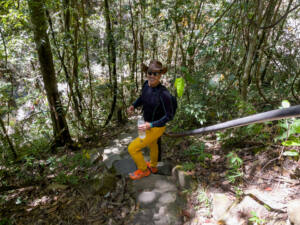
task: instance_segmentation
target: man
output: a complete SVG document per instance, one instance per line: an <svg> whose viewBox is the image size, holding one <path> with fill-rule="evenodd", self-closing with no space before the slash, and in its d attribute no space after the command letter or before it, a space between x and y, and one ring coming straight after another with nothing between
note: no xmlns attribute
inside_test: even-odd
<svg viewBox="0 0 300 225"><path fill-rule="evenodd" d="M128 148L129 153L135 162L138 169L134 172L129 174L130 178L134 180L140 179L153 173L157 173L158 149L157 139L164 133L166 128L165 125L172 117L172 101L171 96L167 89L160 83L161 76L167 72L167 68L163 68L162 63L156 60L152 60L149 65L149 67L143 64L142 67L143 71L147 73L147 81L144 83L140 97L128 108L128 113L132 113L135 108L142 106L145 123L139 126L138 129L146 132L146 137L142 139L138 137L131 142ZM150 150L150 162L145 162L141 149L148 146Z"/></svg>

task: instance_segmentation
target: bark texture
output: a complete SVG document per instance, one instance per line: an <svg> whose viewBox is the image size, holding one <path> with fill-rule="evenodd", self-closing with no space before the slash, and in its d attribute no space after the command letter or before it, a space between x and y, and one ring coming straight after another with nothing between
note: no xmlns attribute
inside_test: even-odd
<svg viewBox="0 0 300 225"><path fill-rule="evenodd" d="M72 141L67 124L58 91L56 77L54 68L53 59L49 38L47 34L47 30L48 26L46 22L45 8L43 0L28 0L28 2L32 24L32 28L34 33L34 38L38 55L39 62L45 88L49 105L53 128L56 146L62 146L66 144L70 144Z"/></svg>

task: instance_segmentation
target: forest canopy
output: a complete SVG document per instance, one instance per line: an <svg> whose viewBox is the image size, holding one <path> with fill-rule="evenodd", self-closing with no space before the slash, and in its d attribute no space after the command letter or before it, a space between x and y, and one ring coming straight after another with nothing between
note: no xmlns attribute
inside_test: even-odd
<svg viewBox="0 0 300 225"><path fill-rule="evenodd" d="M248 1L203 1L183 0L169 1L151 0L89 1L83 0L43 1L6 0L1 2L0 19L1 44L0 49L0 92L1 150L3 159L23 155L23 149L45 146L72 146L81 139L94 137L106 127L124 123L127 117L126 109L134 100L146 79L140 65L154 59L162 61L168 68L168 73L163 76L163 83L178 97L179 111L171 127L176 130L192 128L224 121L255 113L278 108L283 100L288 100L291 105L299 104L299 75L300 71L299 42L300 35L299 26L299 1L294 0Z"/></svg>
<svg viewBox="0 0 300 225"><path fill-rule="evenodd" d="M244 193L249 187L266 192L265 199L279 203L278 209L252 196L252 200L267 212L264 218L273 225L276 219L287 220L286 206L289 201L299 197L299 170L300 118L289 118L261 123L254 122L238 128L209 132L204 135L172 138L168 134L209 127L231 120L274 110L281 111L300 107L300 0L84 0L0 0L0 224L125 224L141 209L132 196L128 182L104 165L109 154L118 159L117 151L127 154L128 139L136 137L136 119L142 112L137 110L135 116L130 116L127 110L139 96L147 77L142 65L148 65L153 60L159 60L168 71L160 77L162 84L176 97L178 105L174 119L167 124L167 134L158 140L163 162L170 161L169 172L173 162L176 174L189 174L198 185L196 191L187 188L180 192L175 188L180 197L188 196L188 204L197 210L204 224L212 218L212 201L207 190L225 187L221 192L228 192L236 198L235 206L251 194ZM243 213L238 216L246 218L248 224L268 224L255 212ZM187 220L193 217L191 211L180 209L179 216ZM169 193L161 202L172 200L174 194ZM299 215L299 208L293 207L295 215Z"/></svg>

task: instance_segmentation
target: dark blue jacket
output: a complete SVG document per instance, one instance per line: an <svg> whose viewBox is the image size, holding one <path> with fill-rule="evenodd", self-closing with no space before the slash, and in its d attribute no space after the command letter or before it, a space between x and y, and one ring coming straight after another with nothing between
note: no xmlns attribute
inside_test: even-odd
<svg viewBox="0 0 300 225"><path fill-rule="evenodd" d="M134 108L136 108L142 106L143 108L143 115L144 119L146 122L150 122L152 127L163 127L170 120L172 113L172 103L171 96L169 92L166 88L166 87L161 84L153 88L148 85L148 81L146 81L143 86L141 95L140 96L133 104Z"/></svg>

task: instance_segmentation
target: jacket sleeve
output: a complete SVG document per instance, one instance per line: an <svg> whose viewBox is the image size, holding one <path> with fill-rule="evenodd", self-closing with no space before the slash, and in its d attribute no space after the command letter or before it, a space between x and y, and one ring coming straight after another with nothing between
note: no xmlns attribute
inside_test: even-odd
<svg viewBox="0 0 300 225"><path fill-rule="evenodd" d="M160 101L164 112L164 116L162 117L158 120L152 122L152 127L160 127L165 126L165 124L169 121L170 121L172 113L172 102L170 94L166 91L163 91L160 95Z"/></svg>
<svg viewBox="0 0 300 225"><path fill-rule="evenodd" d="M138 107L142 106L143 102L142 101L142 96L141 98L142 93L139 98L132 104L134 107L134 108L138 108ZM148 83L148 81L145 81L142 87L142 92L143 90L146 86Z"/></svg>
<svg viewBox="0 0 300 225"><path fill-rule="evenodd" d="M133 108L137 108L142 105L142 100L141 95L132 105L135 107Z"/></svg>

